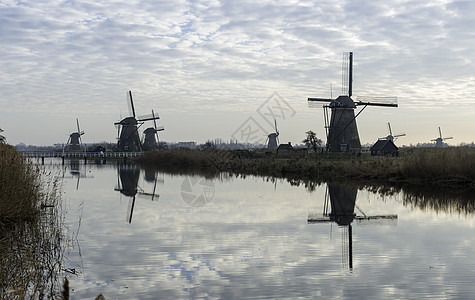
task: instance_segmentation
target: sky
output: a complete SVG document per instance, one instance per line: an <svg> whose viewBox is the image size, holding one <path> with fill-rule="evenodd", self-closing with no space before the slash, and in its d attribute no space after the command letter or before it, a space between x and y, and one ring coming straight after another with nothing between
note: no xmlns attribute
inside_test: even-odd
<svg viewBox="0 0 475 300"><path fill-rule="evenodd" d="M9 144L48 145L67 142L70 133L77 131L76 118L85 134L81 137L84 143L116 142L117 132L114 123L129 115L126 93L132 91L137 115L150 114L152 109L160 115L157 125L165 127L159 138L166 142L193 141L200 143L217 138L242 142L265 142L266 135L274 131L274 117L277 121L280 143L300 143L309 129L325 140L323 105L309 107L307 97L335 97L341 93L342 54L350 51L354 53L353 96L396 96L400 107L368 107L356 118L362 144L371 143L387 135L389 121L394 134L407 134L396 141L397 145L428 143L439 136L438 126L451 145L475 141L475 107L472 103L475 90L475 71L473 51L475 44L475 1L410 1L400 0L366 1L305 0L201 1L185 0L75 1L24 1L0 0L0 127ZM149 122L141 126L141 130L153 125Z"/></svg>

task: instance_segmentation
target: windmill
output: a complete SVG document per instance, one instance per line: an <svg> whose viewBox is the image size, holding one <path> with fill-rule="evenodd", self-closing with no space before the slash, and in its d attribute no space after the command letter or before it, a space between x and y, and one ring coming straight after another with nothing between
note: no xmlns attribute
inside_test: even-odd
<svg viewBox="0 0 475 300"><path fill-rule="evenodd" d="M394 141L399 137L406 136L405 132L404 134L393 135L392 132L390 123L388 122L389 135L385 137L379 139L382 140L387 140Z"/></svg>
<svg viewBox="0 0 475 300"><path fill-rule="evenodd" d="M356 117L368 106L397 107L397 98L393 97L358 97L356 102L352 98L353 52L344 53L343 71L342 80L343 78L342 90L344 94L335 99L319 98L307 98L310 102L314 101L329 102L329 105L324 105L324 117L327 140L327 151L332 152L361 152L361 145L356 123ZM363 107L355 116L355 110L358 105ZM330 122L328 121L328 108L331 112ZM348 62L348 68L345 67L346 59Z"/></svg>
<svg viewBox="0 0 475 300"><path fill-rule="evenodd" d="M117 147L118 151L131 151L133 152L142 150L142 146L139 135L138 130L141 125L146 121L158 119L158 116L152 116L148 115L146 116L136 117L134 103L133 104L132 92L128 91L127 95L128 99L129 110L130 116L123 119L119 122L114 123L118 129L118 140Z"/></svg>
<svg viewBox="0 0 475 300"><path fill-rule="evenodd" d="M162 126L157 127L156 120L156 119L160 119L159 118L158 114L155 118L155 114L153 110L151 115L153 120L153 127L150 127L144 130L144 136L142 144L143 146L143 150L150 150L157 149L158 147L159 137L158 132L164 130L164 127Z"/></svg>
<svg viewBox="0 0 475 300"><path fill-rule="evenodd" d="M324 201L323 216L321 217L309 214L307 221L309 224L328 223L334 222L343 229L343 249L342 247L343 256L348 263L349 268L353 270L353 237L352 224L355 219L358 224L376 224L380 225L393 224L397 221L397 215L382 215L368 216L356 205L357 187L355 186L332 183L328 183ZM355 207L361 212L358 216L355 212ZM331 208L330 212L327 211Z"/></svg>
<svg viewBox="0 0 475 300"><path fill-rule="evenodd" d="M0 143L6 142L4 141L6 140L5 136L4 136L0 134ZM0 128L0 132L1 134L4 130Z"/></svg>
<svg viewBox="0 0 475 300"><path fill-rule="evenodd" d="M270 149L277 149L277 148L279 144L278 135L279 137L279 132L277 128L276 118L275 120L274 118L275 124L275 133L270 133L267 138L267 148Z"/></svg>
<svg viewBox="0 0 475 300"><path fill-rule="evenodd" d="M453 137L449 137L445 138L442 137L441 129L442 128L438 127L439 131L439 137L435 139L430 140L433 141L435 141L435 147L445 147L449 146L445 143L443 141L450 139L453 139Z"/></svg>
<svg viewBox="0 0 475 300"><path fill-rule="evenodd" d="M80 151L82 147L82 141L81 136L84 135L84 131L81 131L80 128L78 119L76 119L77 123L77 130L79 131L71 133L69 137L66 145L66 149L70 151Z"/></svg>

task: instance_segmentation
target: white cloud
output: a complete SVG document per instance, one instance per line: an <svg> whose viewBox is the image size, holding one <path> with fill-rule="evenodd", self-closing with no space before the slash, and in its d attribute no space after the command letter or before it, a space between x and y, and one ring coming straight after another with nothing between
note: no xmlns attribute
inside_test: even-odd
<svg viewBox="0 0 475 300"><path fill-rule="evenodd" d="M440 1L427 3L418 1L391 1L379 2L355 1L339 3L330 1L188 1L170 2L164 1L100 2L89 1L3 2L0 13L1 65L0 78L2 119L9 119L4 114L29 108L45 114L45 120L39 126L51 134L46 139L52 143L57 140L46 115L53 112L72 115L70 111L79 111L85 114L103 114L104 121L101 128L112 126L111 114L117 116L125 107L123 93L131 89L141 95L137 100L148 111L149 102L182 115L192 112L210 110L242 114L242 120L274 91L296 97L290 101L306 102L307 96L328 96L331 82L335 91L339 91L341 52L355 51L355 94L399 96L401 103L409 103L416 109L433 105L436 97L438 107L446 107L458 99L469 99L473 91L473 59L470 51L474 44L473 19L470 14L474 4L469 1ZM5 132L10 140L35 140L33 136L19 136L15 128ZM201 141L214 137L212 131L194 138ZM404 122L417 122L417 117L406 113ZM105 128L102 139L113 140ZM13 127L27 126L32 124L17 124ZM237 125L229 124L230 132ZM310 127L302 123L297 127Z"/></svg>

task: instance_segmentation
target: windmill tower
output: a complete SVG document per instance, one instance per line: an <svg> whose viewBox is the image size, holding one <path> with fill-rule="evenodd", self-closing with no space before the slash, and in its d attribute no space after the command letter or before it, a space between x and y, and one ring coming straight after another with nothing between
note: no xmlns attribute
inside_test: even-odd
<svg viewBox="0 0 475 300"><path fill-rule="evenodd" d="M358 191L356 186L347 185L336 183L328 183L324 201L323 216L320 217L309 215L307 221L310 224L335 222L342 230L343 243L342 252L342 256L348 264L349 270L353 269L353 235L352 224L355 219L358 224L376 224L380 225L393 224L397 221L397 215L383 215L367 216L356 204L357 191ZM355 212L355 206L360 212L359 216Z"/></svg>
<svg viewBox="0 0 475 300"><path fill-rule="evenodd" d="M406 136L405 132L404 134L393 135L391 128L391 126L389 122L388 123L389 135L385 137L379 139L382 140L389 140L393 142L399 137Z"/></svg>
<svg viewBox="0 0 475 300"><path fill-rule="evenodd" d="M155 125L144 130L143 147L144 151L157 149L158 147L159 137L158 132L164 130L164 127L162 126L157 127L156 120L156 119L160 119L159 118L158 114L155 118L155 114L153 110L152 109L153 125Z"/></svg>
<svg viewBox="0 0 475 300"><path fill-rule="evenodd" d="M149 115L140 117L136 117L134 104L131 91L128 91L127 95L128 97L129 112L131 116L127 117L123 119L119 122L114 123L118 129L118 137L117 150L125 152L129 151L133 152L138 151L143 151L138 130L141 125L146 121L158 119L158 116Z"/></svg>
<svg viewBox="0 0 475 300"><path fill-rule="evenodd" d="M438 127L439 131L439 137L435 139L430 140L433 141L435 141L435 147L445 147L449 146L443 141L450 139L453 139L453 137L451 137L443 138L441 133L441 129L442 128Z"/></svg>
<svg viewBox="0 0 475 300"><path fill-rule="evenodd" d="M279 138L278 140L279 132L277 126L276 119L274 119L275 123L275 133L270 133L268 136L267 141L267 148L270 149L277 149L279 144Z"/></svg>
<svg viewBox="0 0 475 300"><path fill-rule="evenodd" d="M66 145L65 150L72 151L81 151L82 149L82 141L81 136L84 135L84 131L81 131L80 128L78 119L76 119L77 123L77 130L79 131L71 133L69 137Z"/></svg>
<svg viewBox="0 0 475 300"><path fill-rule="evenodd" d="M324 118L327 137L327 150L330 152L361 152L361 145L355 118L368 106L397 107L397 98L393 97L358 97L357 101L353 101L352 97L353 57L353 53L349 52L347 57L344 53L343 74L342 78L343 80L342 89L345 94L340 96L335 99L319 98L308 98L308 101L314 101L329 102L329 105L324 105ZM355 116L355 111L356 107L362 105L363 107ZM331 112L330 122L328 120L328 108ZM344 66L346 61L348 61L348 67Z"/></svg>

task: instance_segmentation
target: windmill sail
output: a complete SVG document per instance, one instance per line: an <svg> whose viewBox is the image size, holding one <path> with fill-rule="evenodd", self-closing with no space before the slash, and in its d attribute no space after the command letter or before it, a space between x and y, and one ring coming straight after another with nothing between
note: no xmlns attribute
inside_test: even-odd
<svg viewBox="0 0 475 300"><path fill-rule="evenodd" d="M324 106L324 115L325 127L327 135L327 151L332 152L361 152L361 146L356 121L356 117L368 106L397 107L397 98L393 97L357 97L357 101L352 100L353 76L353 52L344 54L342 69L342 95L335 99L321 98L308 98L309 103L317 101L330 103ZM356 107L361 105L364 107L355 116L355 111ZM331 112L331 116L328 122L328 108Z"/></svg>

